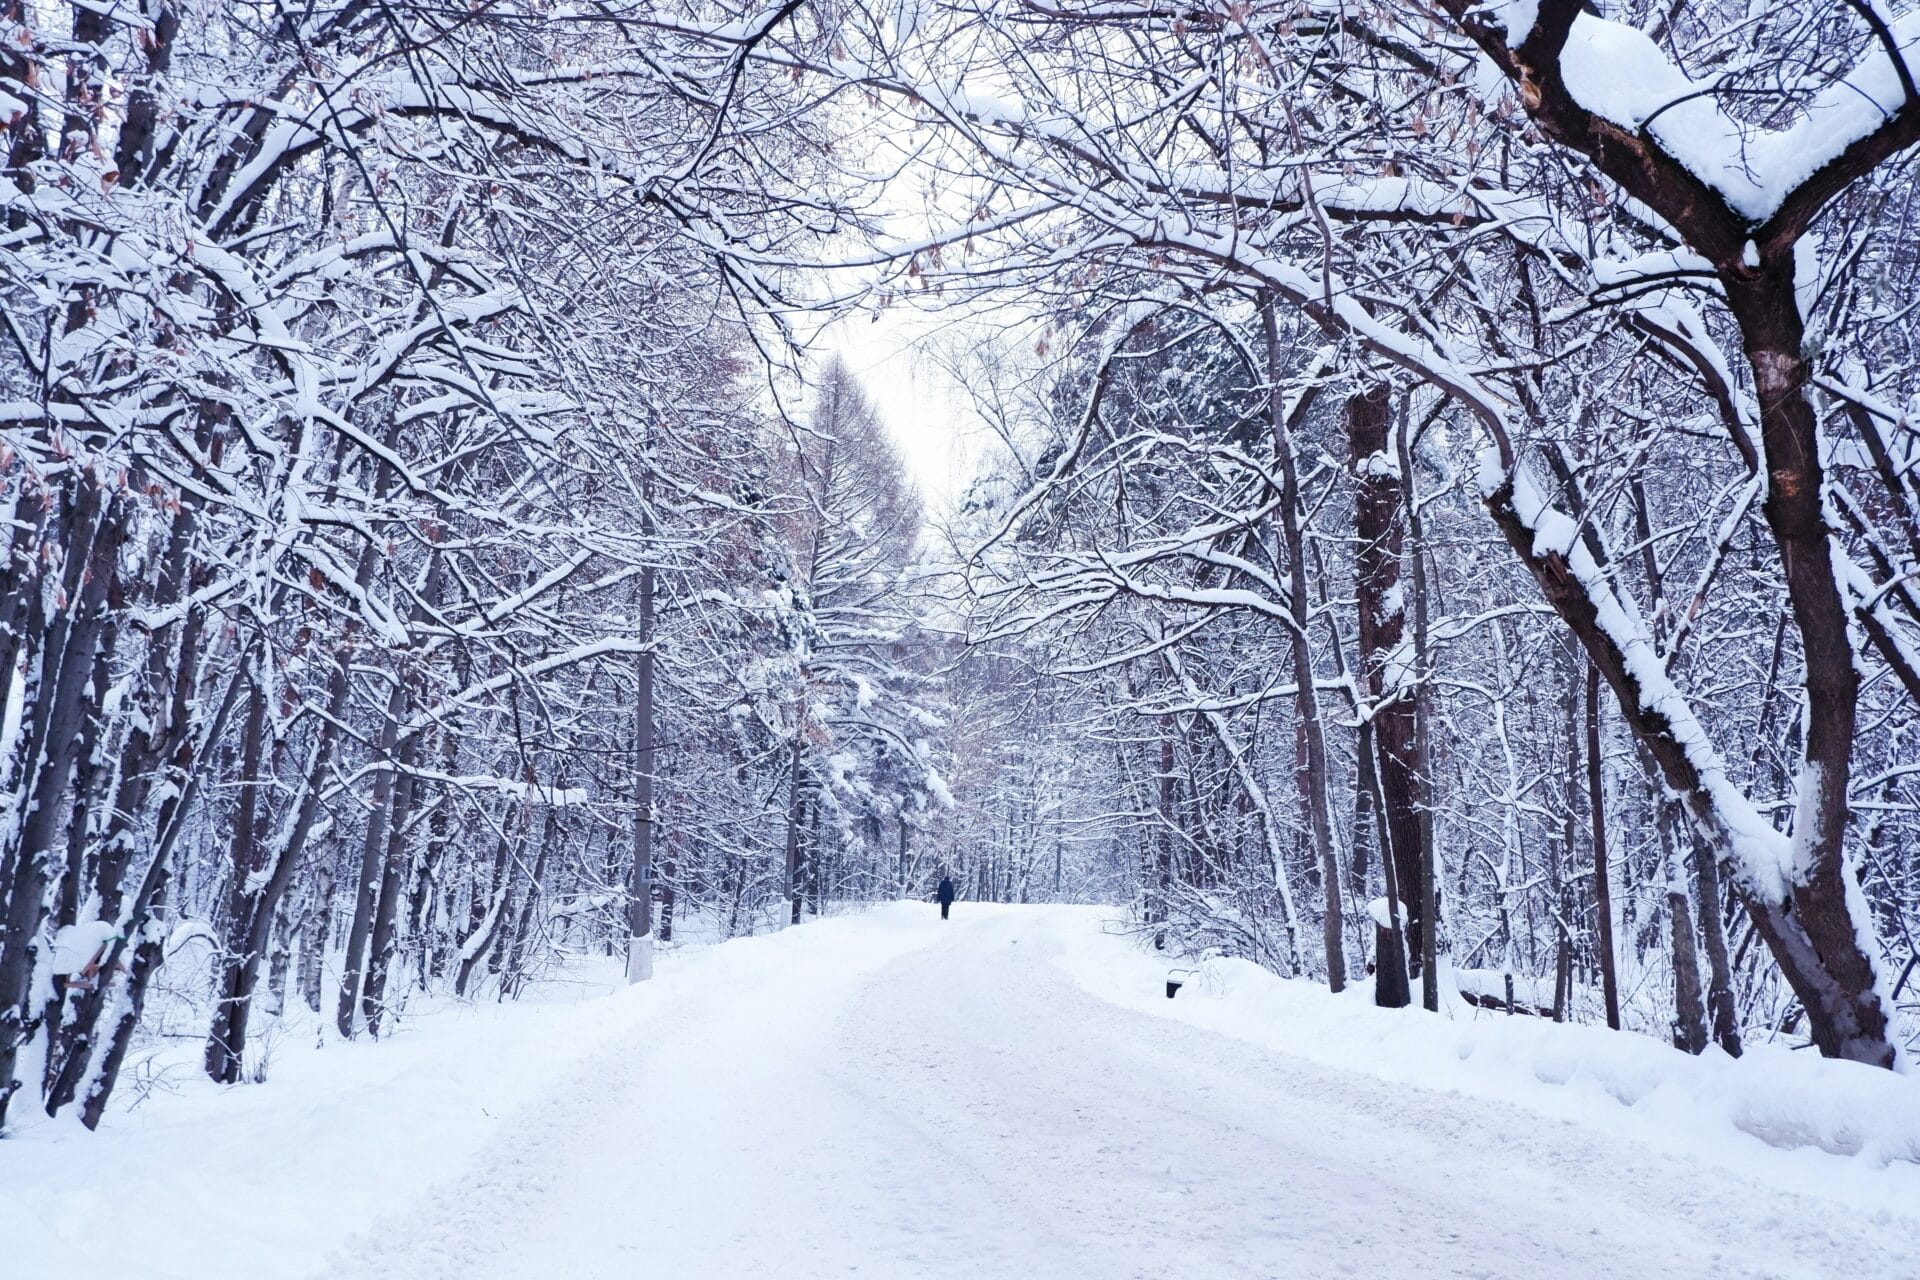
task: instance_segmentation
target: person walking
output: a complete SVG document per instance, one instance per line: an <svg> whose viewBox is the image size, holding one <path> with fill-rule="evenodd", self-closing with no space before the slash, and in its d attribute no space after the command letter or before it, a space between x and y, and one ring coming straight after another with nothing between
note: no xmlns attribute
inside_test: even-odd
<svg viewBox="0 0 1920 1280"><path fill-rule="evenodd" d="M954 885L950 877L943 873L938 886L936 896L940 906L942 920L948 919L950 907L956 895Z"/></svg>

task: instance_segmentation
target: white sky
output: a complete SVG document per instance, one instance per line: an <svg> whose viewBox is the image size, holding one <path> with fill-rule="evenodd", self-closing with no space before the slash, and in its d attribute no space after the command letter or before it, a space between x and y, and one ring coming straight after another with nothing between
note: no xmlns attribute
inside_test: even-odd
<svg viewBox="0 0 1920 1280"><path fill-rule="evenodd" d="M977 459L978 421L968 394L935 359L932 347L979 335L978 322L898 306L855 313L824 327L813 345L822 358L838 353L874 403L932 514L943 512L965 489Z"/></svg>

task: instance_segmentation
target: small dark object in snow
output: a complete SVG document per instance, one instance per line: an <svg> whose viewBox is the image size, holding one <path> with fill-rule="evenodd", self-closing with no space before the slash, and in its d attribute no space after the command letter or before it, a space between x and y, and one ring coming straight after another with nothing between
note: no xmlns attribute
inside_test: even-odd
<svg viewBox="0 0 1920 1280"><path fill-rule="evenodd" d="M1169 978L1166 982L1166 995L1168 999L1173 999L1184 984L1181 980L1173 979Z"/></svg>

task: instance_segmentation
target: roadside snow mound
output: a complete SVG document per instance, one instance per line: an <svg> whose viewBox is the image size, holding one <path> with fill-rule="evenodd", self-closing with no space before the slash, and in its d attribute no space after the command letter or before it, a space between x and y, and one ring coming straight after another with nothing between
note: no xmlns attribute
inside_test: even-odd
<svg viewBox="0 0 1920 1280"><path fill-rule="evenodd" d="M1834 1178L1920 1195L1920 1079L1764 1045L1735 1060L1716 1047L1696 1059L1644 1035L1479 1009L1457 999L1437 1018L1418 1009L1390 1010L1373 1006L1371 980L1362 980L1337 997L1315 982L1282 978L1243 959L1184 960L1144 952L1090 911L1076 927L1061 930L1054 959L1080 987L1113 1003L1283 1051L1309 1060L1411 1085L1501 1100L1581 1124L1628 1131L1669 1150L1694 1152L1748 1173L1759 1163L1775 1163L1800 1189L1818 1194ZM1191 970L1177 999L1165 998L1165 979L1176 969Z"/></svg>

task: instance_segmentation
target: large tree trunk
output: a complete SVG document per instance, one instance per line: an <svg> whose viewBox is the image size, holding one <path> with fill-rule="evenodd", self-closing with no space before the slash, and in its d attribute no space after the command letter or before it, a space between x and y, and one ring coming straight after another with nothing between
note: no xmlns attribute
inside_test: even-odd
<svg viewBox="0 0 1920 1280"><path fill-rule="evenodd" d="M1797 300L1798 242L1825 208L1854 182L1910 148L1920 133L1920 101L1909 101L1780 197L1763 225L1735 209L1646 129L1630 132L1589 110L1568 88L1560 62L1583 6L1576 0L1547 0L1519 44L1469 0L1441 0L1456 24L1520 87L1523 106L1547 136L1587 157L1625 192L1661 214L1691 249L1710 262L1741 337L1754 385L1761 439L1756 447L1739 421L1727 424L1747 464L1767 468L1763 514L1777 549L1804 669L1806 725L1790 841L1783 844L1727 779L1704 734L1664 677L1625 656L1635 637L1611 629L1634 616L1629 605L1600 618L1595 599L1615 594L1597 572L1584 582L1562 553L1535 551L1536 512L1515 509L1515 474L1488 496L1496 522L1611 683L1624 715L1685 803L1711 855L1735 869L1735 888L1807 1013L1813 1040L1823 1054L1888 1067L1896 1062L1889 1003L1880 979L1874 929L1845 847L1859 686L1834 537L1825 520L1826 488L1815 409L1809 398L1806 323Z"/></svg>
<svg viewBox="0 0 1920 1280"><path fill-rule="evenodd" d="M1421 884L1421 830L1415 791L1419 756L1415 700L1404 687L1405 605L1401 577L1406 486L1391 441L1390 389L1385 383L1373 383L1346 402L1346 418L1356 487L1356 594L1360 658L1371 708L1363 734L1361 775L1378 787L1386 856L1390 861L1388 909L1398 976L1377 978L1375 999L1394 1008L1409 1001L1408 958L1423 953L1423 919L1419 901L1406 901L1404 888ZM1379 958L1377 974L1386 975L1387 956Z"/></svg>
<svg viewBox="0 0 1920 1280"><path fill-rule="evenodd" d="M1804 326L1795 292L1795 257L1791 250L1756 269L1752 278L1727 280L1729 304L1740 321L1761 411L1762 438L1771 480L1762 509L1780 552L1804 666L1805 741L1792 827L1793 861L1785 902L1756 900L1748 905L1777 957L1792 952L1795 961L1781 965L1808 1013L1815 1040L1823 1053L1891 1067L1896 1057L1873 945L1874 926L1861 894L1845 848L1859 684L1845 604L1835 574L1832 534L1826 524L1816 416L1807 395L1810 372L1803 353Z"/></svg>
<svg viewBox="0 0 1920 1280"><path fill-rule="evenodd" d="M1596 570L1583 579L1565 553L1536 550L1537 510L1524 514L1516 504L1516 485L1510 477L1488 499L1489 508L1511 547L1533 573L1548 601L1573 630L1612 689L1623 717L1653 757L1669 787L1682 798L1708 855L1736 868L1735 884L1753 921L1807 1011L1814 1040L1823 1054L1890 1067L1894 1052L1871 958L1861 941L1872 936L1870 920L1855 933L1847 893L1857 892L1836 837L1830 848L1819 838L1823 811L1836 801L1813 785L1797 818L1792 860L1805 879L1794 880L1755 863L1757 847L1779 855L1778 839L1734 792L1685 701L1644 661L1645 649L1636 647L1637 661L1601 617L1596 598L1606 598L1610 620L1637 616ZM1833 761L1830 729L1808 743L1809 778L1832 780L1822 765L1836 765L1844 782L1847 760ZM1852 685L1849 676L1838 678L1843 692ZM1830 726L1831 711L1819 718Z"/></svg>

